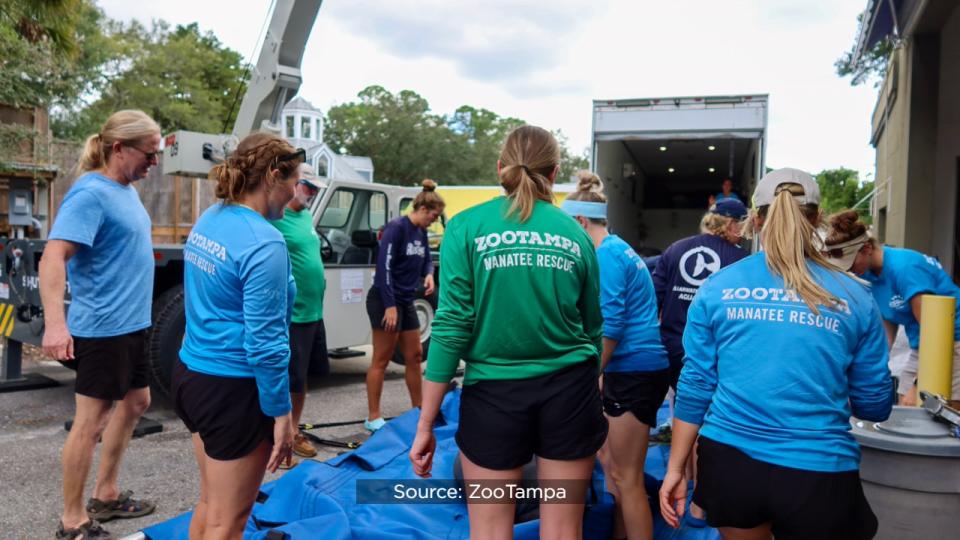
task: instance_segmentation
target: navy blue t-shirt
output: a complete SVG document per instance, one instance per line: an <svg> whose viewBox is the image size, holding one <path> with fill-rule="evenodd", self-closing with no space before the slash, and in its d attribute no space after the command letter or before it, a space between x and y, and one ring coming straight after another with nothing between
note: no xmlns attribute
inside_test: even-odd
<svg viewBox="0 0 960 540"><path fill-rule="evenodd" d="M416 298L417 292L425 277L433 273L433 268L426 230L413 224L407 216L402 216L391 221L386 225L381 239L373 285L379 290L385 308L394 307L397 302L410 303Z"/></svg>
<svg viewBox="0 0 960 540"><path fill-rule="evenodd" d="M689 307L700 286L715 272L747 256L746 251L718 236L709 234L701 234L676 241L666 249L658 261L652 277L661 313L660 330L662 340L670 358L682 358L684 352L682 342Z"/></svg>

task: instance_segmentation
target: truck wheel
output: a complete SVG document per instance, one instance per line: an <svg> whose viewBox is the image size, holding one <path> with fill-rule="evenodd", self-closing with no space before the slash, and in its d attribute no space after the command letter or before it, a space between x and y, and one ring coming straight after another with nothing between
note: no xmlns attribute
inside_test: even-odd
<svg viewBox="0 0 960 540"><path fill-rule="evenodd" d="M422 353L422 361L426 360L429 349L432 325L437 304L437 294L436 291L429 297L422 296L414 301L414 305L419 321L419 325ZM397 364L405 365L405 362L399 346L398 346L391 361Z"/></svg>
<svg viewBox="0 0 960 540"><path fill-rule="evenodd" d="M153 323L147 337L148 349L148 356L154 388L169 398L173 368L178 357L185 331L185 310L183 285L178 285L161 294L153 304Z"/></svg>

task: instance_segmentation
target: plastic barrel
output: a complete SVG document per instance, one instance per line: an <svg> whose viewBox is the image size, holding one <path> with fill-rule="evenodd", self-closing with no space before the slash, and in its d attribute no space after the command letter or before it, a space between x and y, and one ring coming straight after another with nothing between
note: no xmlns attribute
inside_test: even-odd
<svg viewBox="0 0 960 540"><path fill-rule="evenodd" d="M933 539L957 538L960 528L960 440L950 436L948 426L933 420L924 409L912 407L896 407L888 420L880 423L852 420L853 434L860 444L862 455L860 473L865 494L879 521L878 539L903 540L914 538Z"/></svg>

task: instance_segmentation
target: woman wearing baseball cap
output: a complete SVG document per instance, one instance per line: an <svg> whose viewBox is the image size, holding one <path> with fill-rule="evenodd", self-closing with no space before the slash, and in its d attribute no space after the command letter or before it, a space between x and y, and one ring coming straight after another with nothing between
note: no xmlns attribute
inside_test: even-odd
<svg viewBox="0 0 960 540"><path fill-rule="evenodd" d="M819 190L812 176L795 169L779 169L761 179L754 193L754 225L759 229L763 250L713 275L699 290L689 310L683 342L686 358L678 386L670 458L660 495L661 513L675 527L684 513L687 491L684 464L699 433L697 489L692 500L706 511L707 522L728 539L859 539L873 538L878 523L864 496L859 477L859 448L848 428L851 415L870 421L885 421L892 408L892 383L887 365L887 348L876 302L862 282L831 265L814 243L814 228L819 220Z"/></svg>
<svg viewBox="0 0 960 540"><path fill-rule="evenodd" d="M877 302L886 327L888 340L892 346L898 325L904 325L911 351L906 365L900 373L898 390L901 405L915 405L917 400L915 382L917 377L921 298L922 294L930 294L956 297L960 303L960 290L943 269L940 263L934 258L912 250L881 245L870 235L867 225L860 220L856 211L846 210L830 216L828 234L824 240L826 257L838 267L851 272L870 282L872 294ZM952 393L954 397L960 396L960 310L955 317Z"/></svg>

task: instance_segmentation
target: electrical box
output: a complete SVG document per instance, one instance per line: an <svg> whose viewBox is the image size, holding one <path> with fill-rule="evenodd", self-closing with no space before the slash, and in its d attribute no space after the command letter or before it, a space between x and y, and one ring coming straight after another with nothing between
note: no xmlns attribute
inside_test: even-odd
<svg viewBox="0 0 960 540"><path fill-rule="evenodd" d="M165 136L164 141L162 169L164 175L176 175L206 178L210 169L217 164L223 162L225 153L224 148L234 139L231 135L211 134L181 130Z"/></svg>
<svg viewBox="0 0 960 540"><path fill-rule="evenodd" d="M15 178L10 180L9 194L8 199L8 223L12 226L32 226L33 213L33 181L30 179Z"/></svg>

